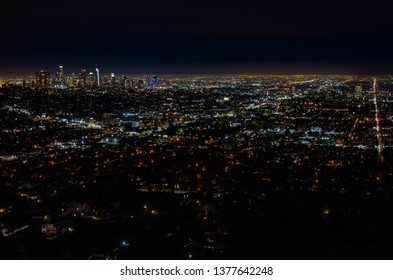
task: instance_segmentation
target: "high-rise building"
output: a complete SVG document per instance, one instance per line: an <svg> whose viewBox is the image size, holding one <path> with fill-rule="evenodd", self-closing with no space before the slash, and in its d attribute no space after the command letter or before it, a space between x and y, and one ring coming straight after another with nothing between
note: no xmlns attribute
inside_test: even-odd
<svg viewBox="0 0 393 280"><path fill-rule="evenodd" d="M116 78L114 73L111 73L111 85L114 85L116 82Z"/></svg>
<svg viewBox="0 0 393 280"><path fill-rule="evenodd" d="M65 88L66 86L66 79L65 79L63 66L59 66L59 69L57 73L56 74L56 78L53 84L51 85L54 86L56 88Z"/></svg>
<svg viewBox="0 0 393 280"><path fill-rule="evenodd" d="M96 66L97 81L97 86L100 86L100 73L98 67L97 69L97 65Z"/></svg>
<svg viewBox="0 0 393 280"><path fill-rule="evenodd" d="M95 77L93 72L89 72L88 79L88 85L89 87L93 87L95 83Z"/></svg>
<svg viewBox="0 0 393 280"><path fill-rule="evenodd" d="M40 70L42 71L36 71L36 86L40 88L49 88L50 86L50 73L45 70Z"/></svg>
<svg viewBox="0 0 393 280"><path fill-rule="evenodd" d="M146 78L146 88L149 89L152 87L152 80L150 74L148 74Z"/></svg>
<svg viewBox="0 0 393 280"><path fill-rule="evenodd" d="M153 87L158 87L159 86L159 82L158 77L157 75L153 75L153 77L152 81Z"/></svg>
<svg viewBox="0 0 393 280"><path fill-rule="evenodd" d="M69 86L71 87L75 87L78 86L78 78L76 74L74 73L72 73L72 77L71 75Z"/></svg>
<svg viewBox="0 0 393 280"><path fill-rule="evenodd" d="M68 76L66 79L67 86L69 87L73 87L74 86L73 82L73 78L74 74L73 72L72 76Z"/></svg>
<svg viewBox="0 0 393 280"><path fill-rule="evenodd" d="M129 82L127 77L125 76L123 76L122 83L124 89L126 89L128 86Z"/></svg>
<svg viewBox="0 0 393 280"><path fill-rule="evenodd" d="M60 85L64 85L65 83L64 71L63 66L59 66L59 69L57 73L57 81Z"/></svg>
<svg viewBox="0 0 393 280"><path fill-rule="evenodd" d="M87 73L86 69L81 69L81 71L79 75L79 86L83 86L82 87L86 85L86 73Z"/></svg>
<svg viewBox="0 0 393 280"><path fill-rule="evenodd" d="M137 87L141 89L145 87L144 84L144 82L141 78L139 81L138 79L137 86Z"/></svg>

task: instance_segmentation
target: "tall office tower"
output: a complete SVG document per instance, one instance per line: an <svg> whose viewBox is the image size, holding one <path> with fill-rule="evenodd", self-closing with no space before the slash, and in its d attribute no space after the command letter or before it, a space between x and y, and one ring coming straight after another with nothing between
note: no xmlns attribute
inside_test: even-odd
<svg viewBox="0 0 393 280"><path fill-rule="evenodd" d="M76 73L72 73L71 80L70 78L71 83L71 87L75 87L79 85L77 84L79 84L77 75L74 74Z"/></svg>
<svg viewBox="0 0 393 280"><path fill-rule="evenodd" d="M146 88L149 89L151 88L152 84L152 80L150 74L148 74L146 78Z"/></svg>
<svg viewBox="0 0 393 280"><path fill-rule="evenodd" d="M65 83L64 71L63 66L59 66L59 69L57 73L57 80L58 84L62 85L66 84Z"/></svg>
<svg viewBox="0 0 393 280"><path fill-rule="evenodd" d="M86 84L86 69L81 69L81 71L79 75L79 86L85 86Z"/></svg>
<svg viewBox="0 0 393 280"><path fill-rule="evenodd" d="M89 87L93 87L95 83L95 79L94 74L93 72L89 72L88 79L88 85Z"/></svg>
<svg viewBox="0 0 393 280"><path fill-rule="evenodd" d="M152 83L154 87L158 87L159 86L159 82L158 77L157 75L153 75Z"/></svg>
<svg viewBox="0 0 393 280"><path fill-rule="evenodd" d="M139 81L138 79L137 86L137 87L141 89L144 88L144 82L141 78Z"/></svg>
<svg viewBox="0 0 393 280"><path fill-rule="evenodd" d="M124 89L126 89L128 86L129 82L127 77L125 76L123 76L122 83Z"/></svg>
<svg viewBox="0 0 393 280"><path fill-rule="evenodd" d="M100 86L100 73L98 67L97 69L97 65L96 66L97 81L97 86Z"/></svg>
<svg viewBox="0 0 393 280"><path fill-rule="evenodd" d="M45 70L40 70L42 71L36 71L36 86L40 88L49 88L50 86L50 73Z"/></svg>
<svg viewBox="0 0 393 280"><path fill-rule="evenodd" d="M111 85L114 85L116 81L115 74L113 73L111 73Z"/></svg>
<svg viewBox="0 0 393 280"><path fill-rule="evenodd" d="M68 87L72 88L74 86L73 81L73 76L68 76L66 79L66 83ZM73 73L72 75L74 75Z"/></svg>

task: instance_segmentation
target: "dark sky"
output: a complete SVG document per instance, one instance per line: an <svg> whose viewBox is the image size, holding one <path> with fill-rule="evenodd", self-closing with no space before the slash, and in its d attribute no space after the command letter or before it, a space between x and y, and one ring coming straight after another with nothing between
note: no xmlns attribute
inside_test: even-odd
<svg viewBox="0 0 393 280"><path fill-rule="evenodd" d="M393 20L390 9L382 2L374 1L364 4L359 2L342 0L258 1L240 0L230 3L223 1L114 1L58 1L36 0L25 3L15 0L13 4L2 4L0 12L1 35L0 44L0 74L28 73L38 69L54 69L59 65L64 65L66 72L75 71L83 67L90 69L97 63L104 72L142 73L146 72L167 73L198 73L202 72L251 73L369 73L388 74L393 73Z"/></svg>

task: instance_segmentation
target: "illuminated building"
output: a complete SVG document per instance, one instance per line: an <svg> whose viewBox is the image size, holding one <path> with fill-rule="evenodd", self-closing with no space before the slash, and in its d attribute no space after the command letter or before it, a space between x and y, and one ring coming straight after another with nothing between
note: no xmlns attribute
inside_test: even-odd
<svg viewBox="0 0 393 280"><path fill-rule="evenodd" d="M100 73L98 68L96 67L97 81L97 86L100 86Z"/></svg>
<svg viewBox="0 0 393 280"><path fill-rule="evenodd" d="M111 84L114 85L116 81L115 74L113 73L111 73Z"/></svg>
<svg viewBox="0 0 393 280"><path fill-rule="evenodd" d="M68 87L73 87L73 84L72 77L70 76L66 78L66 83Z"/></svg>
<svg viewBox="0 0 393 280"><path fill-rule="evenodd" d="M74 74L76 73L72 73L71 80L70 78L71 82L71 85L72 83L71 87L76 87L78 84L78 77Z"/></svg>
<svg viewBox="0 0 393 280"><path fill-rule="evenodd" d="M148 74L146 78L146 88L149 89L151 88L152 84L152 80L150 75Z"/></svg>
<svg viewBox="0 0 393 280"><path fill-rule="evenodd" d="M138 79L137 86L139 88L144 88L144 81L140 79L139 81Z"/></svg>
<svg viewBox="0 0 393 280"><path fill-rule="evenodd" d="M152 83L154 87L157 87L159 85L158 76L157 75L153 75Z"/></svg>
<svg viewBox="0 0 393 280"><path fill-rule="evenodd" d="M84 86L86 85L86 69L81 69L81 71L79 75L79 85L83 87Z"/></svg>
<svg viewBox="0 0 393 280"><path fill-rule="evenodd" d="M129 83L129 82L126 76L123 76L122 84L124 88L127 88Z"/></svg>
<svg viewBox="0 0 393 280"><path fill-rule="evenodd" d="M36 86L40 88L49 88L50 84L50 73L45 70L40 70L42 71L36 71Z"/></svg>
<svg viewBox="0 0 393 280"><path fill-rule="evenodd" d="M65 79L63 66L59 66L59 69L57 73L56 74L56 78L54 83L53 84L54 88L66 88L66 83Z"/></svg>
<svg viewBox="0 0 393 280"><path fill-rule="evenodd" d="M65 82L64 75L64 71L63 66L59 66L59 71L57 73L57 82L61 85L63 85Z"/></svg>
<svg viewBox="0 0 393 280"><path fill-rule="evenodd" d="M95 80L94 73L92 72L90 72L88 76L88 83L89 87L93 87L94 85Z"/></svg>

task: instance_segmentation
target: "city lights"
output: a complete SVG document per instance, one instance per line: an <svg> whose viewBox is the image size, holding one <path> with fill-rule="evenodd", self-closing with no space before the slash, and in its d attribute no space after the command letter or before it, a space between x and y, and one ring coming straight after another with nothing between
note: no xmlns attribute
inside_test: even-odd
<svg viewBox="0 0 393 280"><path fill-rule="evenodd" d="M332 243L336 235L345 237L345 225L352 223L360 230L361 224L356 225L357 219L372 227L376 212L371 208L365 208L365 203L375 203L384 209L391 209L386 196L393 180L391 154L393 146L393 83L388 77L338 76L154 75L132 75L112 73L94 76L89 68L82 68L78 75L68 73L66 67L60 67L54 79L48 71L39 71L35 76L13 79L1 87L2 144L1 148L2 194L5 199L0 198L0 213L4 242L21 241L27 250L8 254L18 258L30 253L40 258L51 254L61 259L67 254L79 259L96 258L114 259L135 257L160 258L163 250L169 258L232 258L234 253L241 258L271 256L291 250L294 259L302 255L296 248L299 241L308 251L323 257L322 243L301 239L302 235L321 235ZM283 249L272 246L282 238L287 240ZM266 238L272 240L269 245L257 243ZM52 248L50 241L62 244ZM387 217L393 216L388 210L384 210ZM366 238L367 232L360 231L360 235ZM355 248L361 244L346 245Z"/></svg>

